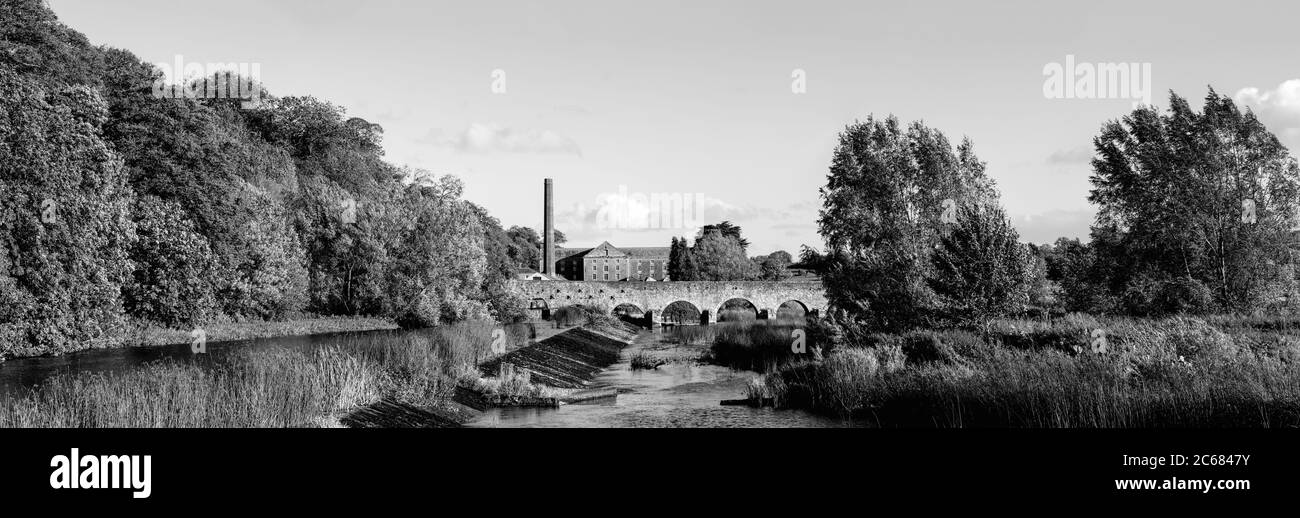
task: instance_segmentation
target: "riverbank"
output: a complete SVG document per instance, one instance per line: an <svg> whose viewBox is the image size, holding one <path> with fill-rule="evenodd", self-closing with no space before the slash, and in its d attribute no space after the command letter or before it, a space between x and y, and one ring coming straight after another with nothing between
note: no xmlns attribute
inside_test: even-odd
<svg viewBox="0 0 1300 518"><path fill-rule="evenodd" d="M183 359L171 358L120 372L96 373L79 372L56 375L34 387L0 398L0 427L239 427L336 427L348 412L388 399L424 408L440 408L450 397L468 367L492 357L493 331L500 328L493 322L474 322L400 333L341 335L328 345L306 351L279 348L241 349L217 360L210 355L193 355ZM509 348L527 344L527 337L508 334Z"/></svg>
<svg viewBox="0 0 1300 518"><path fill-rule="evenodd" d="M201 327L207 343L269 338L293 337L348 332L360 332L401 329L398 325L388 319L365 317L340 316L336 317L306 317L280 321L259 321L212 323ZM151 323L135 322L129 325L123 348L134 347L158 347L193 343L192 335L193 329L177 329L161 327ZM0 363L7 359L12 359L55 356L33 348L17 346L0 347L6 354L0 357ZM75 354L91 349L81 349L61 354Z"/></svg>
<svg viewBox="0 0 1300 518"><path fill-rule="evenodd" d="M401 329L399 325L388 319L365 317L337 316L292 319L284 321L263 321L228 323L215 323L202 327L208 342L214 342L298 336L346 332L358 332ZM132 342L138 346L160 346L192 343L191 330L171 329L148 325L138 325L132 332Z"/></svg>
<svg viewBox="0 0 1300 518"><path fill-rule="evenodd" d="M825 414L855 416L882 427L1076 427L1080 428L1241 427L1300 427L1300 330L1282 320L1225 317L1164 319L1096 318L1082 314L1050 321L999 321L985 331L935 330L848 337L822 360L799 358L770 372L748 388L750 401L770 401L778 407L806 409Z"/></svg>
<svg viewBox="0 0 1300 518"><path fill-rule="evenodd" d="M453 427L474 418L481 409L504 406L557 406L562 402L609 396L580 390L594 374L618 358L618 352L638 335L635 329L614 319L596 319L580 327L561 329L529 324L502 326L492 322L471 322L436 328L393 333L347 334L328 337L326 345L305 349L255 345L217 351L222 354L172 356L137 367L101 372L79 371L53 375L30 388L15 391L0 399L0 427L369 427L382 426ZM502 328L506 331L504 349L493 347Z"/></svg>

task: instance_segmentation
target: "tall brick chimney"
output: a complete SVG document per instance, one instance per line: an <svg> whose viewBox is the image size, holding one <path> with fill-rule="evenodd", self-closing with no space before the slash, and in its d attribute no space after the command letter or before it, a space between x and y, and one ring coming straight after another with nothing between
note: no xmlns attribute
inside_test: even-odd
<svg viewBox="0 0 1300 518"><path fill-rule="evenodd" d="M543 269L542 273L549 275L555 275L555 253L553 219L553 180L547 177L544 181L544 204Z"/></svg>

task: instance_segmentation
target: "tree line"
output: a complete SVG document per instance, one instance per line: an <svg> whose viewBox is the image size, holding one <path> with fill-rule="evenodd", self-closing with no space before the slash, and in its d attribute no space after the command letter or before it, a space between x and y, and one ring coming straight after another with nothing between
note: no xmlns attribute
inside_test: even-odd
<svg viewBox="0 0 1300 518"><path fill-rule="evenodd" d="M742 236L742 228L728 221L723 221L717 224L704 225L695 237L693 244L683 237L674 237L671 242L667 272L672 281L747 281L751 280L778 281L786 279L790 276L788 269L792 264L793 258L788 252L778 251L765 255L751 257L747 256L749 241Z"/></svg>
<svg viewBox="0 0 1300 518"><path fill-rule="evenodd" d="M238 99L158 99L151 89L162 73L126 50L91 45L83 35L65 26L41 0L11 0L0 2L0 248L0 357L122 345L129 327L140 323L184 329L216 321L280 319L300 314L385 316L407 326L424 326L477 318L511 319L523 314L523 302L506 287L516 264L535 261L534 235L521 228L504 229L486 210L464 199L459 179L393 165L383 159L383 127L347 114L343 108L309 96L268 97L258 109L241 109Z"/></svg>
<svg viewBox="0 0 1300 518"><path fill-rule="evenodd" d="M879 330L987 324L996 317L1075 312L1153 316L1183 313L1286 313L1297 309L1294 232L1300 193L1300 167L1277 138L1252 114L1211 89L1199 113L1172 91L1167 112L1148 105L1105 125L1094 139L1090 199L1098 211L1087 242L1067 237L1045 245L1022 244L1000 205L999 194L968 138L954 148L941 132L918 122L904 127L894 116L849 125L840 135L822 194L823 204L818 223L827 252L804 248L800 261L821 271L834 313L844 321Z"/></svg>

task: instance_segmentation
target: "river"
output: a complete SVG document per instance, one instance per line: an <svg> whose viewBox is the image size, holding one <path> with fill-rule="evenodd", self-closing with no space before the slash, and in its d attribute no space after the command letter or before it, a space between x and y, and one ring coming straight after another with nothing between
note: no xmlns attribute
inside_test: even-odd
<svg viewBox="0 0 1300 518"><path fill-rule="evenodd" d="M669 363L653 370L632 370L629 358L643 349L666 349L661 333L646 331L630 346L622 351L620 361L600 373L590 386L595 389L614 387L619 391L618 397L562 406L558 409L514 408L491 409L466 425L472 427L553 427L606 428L633 427L841 427L856 425L851 422L801 411L721 405L721 400L743 398L746 384L756 374L713 365L684 362ZM245 348L285 348L303 350L338 344L362 335L399 337L403 333L417 333L421 330L340 333L295 337L268 338L208 343L206 355L193 355L188 345L91 350L61 356L15 359L0 364L0 395L30 387L51 376L73 372L117 372L138 367L149 362L166 359L184 361L213 362ZM682 346L676 353L701 353L706 346Z"/></svg>
<svg viewBox="0 0 1300 518"><path fill-rule="evenodd" d="M620 361L600 373L590 386L594 389L614 387L618 390L618 397L562 406L558 409L510 408L490 409L466 426L477 427L547 427L580 428L704 427L713 428L740 427L842 427L859 425L853 422L796 410L779 410L741 406L721 406L721 400L743 398L747 382L757 374L714 365L680 362L670 363L653 370L632 370L630 359L641 349L663 349L662 333L642 332L634 344L622 351ZM705 346L683 346L677 353L702 352Z"/></svg>

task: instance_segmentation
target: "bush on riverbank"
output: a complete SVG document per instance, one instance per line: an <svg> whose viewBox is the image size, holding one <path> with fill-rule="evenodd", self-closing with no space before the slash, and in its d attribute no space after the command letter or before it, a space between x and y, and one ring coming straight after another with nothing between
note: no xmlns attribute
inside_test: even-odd
<svg viewBox="0 0 1300 518"><path fill-rule="evenodd" d="M633 370L652 370L657 369L670 362L666 359L644 351L640 351L633 355L630 360L630 368Z"/></svg>
<svg viewBox="0 0 1300 518"><path fill-rule="evenodd" d="M754 320L721 323L708 327L706 331L713 341L710 350L710 358L713 363L734 368L766 372L773 371L789 363L807 358L815 358L828 353L834 348L833 334L819 321L809 321L802 319L781 319L777 320ZM802 347L796 347L797 331L802 331Z"/></svg>
<svg viewBox="0 0 1300 518"><path fill-rule="evenodd" d="M751 397L774 397L780 406L865 417L883 426L962 427L1283 427L1300 425L1300 338L1288 334L1239 332L1232 326L1217 327L1197 318L1177 318L1164 320L1098 319L1080 315L1052 322L999 321L987 335L964 331L919 331L901 335L879 335L869 342L852 344L829 355L824 361L799 361L765 377L759 386L751 387ZM1091 351L1102 336L1108 352L1099 355Z"/></svg>

